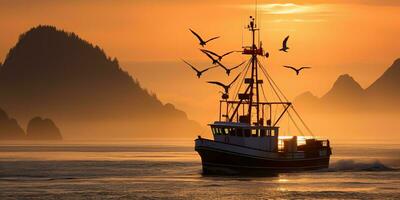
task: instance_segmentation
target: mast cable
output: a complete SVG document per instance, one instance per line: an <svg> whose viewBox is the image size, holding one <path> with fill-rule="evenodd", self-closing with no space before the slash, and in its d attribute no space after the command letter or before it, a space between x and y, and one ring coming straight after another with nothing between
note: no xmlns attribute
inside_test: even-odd
<svg viewBox="0 0 400 200"><path fill-rule="evenodd" d="M261 63L260 64L260 65L267 78L267 80L271 80L271 81L283 97L284 98L287 103L289 101L280 89L275 82L268 73L267 71ZM301 117L296 110L295 110L293 105L291 103L290 107L295 113L297 117L298 117L302 124L304 126L311 136L315 137L310 128L309 128ZM291 118L294 124L296 125L296 124L293 118L290 113L289 111L288 114ZM277 95L280 100L281 100L278 94ZM274 91L276 92L275 88Z"/></svg>
<svg viewBox="0 0 400 200"><path fill-rule="evenodd" d="M260 63L258 64L262 67L260 67L262 70L267 79L271 86L271 87L276 95L280 101L281 102L283 102L281 98L274 87L271 82L272 80L270 76L268 74L266 70L262 64ZM291 118L297 129L300 133L303 137L304 135L304 134L301 129L300 129L295 121L291 115L290 112L287 112L289 117ZM275 117L276 119L276 116Z"/></svg>

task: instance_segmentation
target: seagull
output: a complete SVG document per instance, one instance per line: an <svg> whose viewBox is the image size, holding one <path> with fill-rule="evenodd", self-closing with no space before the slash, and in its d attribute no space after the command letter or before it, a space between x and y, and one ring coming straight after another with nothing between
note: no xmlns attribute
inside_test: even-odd
<svg viewBox="0 0 400 200"><path fill-rule="evenodd" d="M188 29L196 36L200 43L199 44L203 47L209 42L218 38L219 38L219 36L211 38L205 41L195 32L191 29Z"/></svg>
<svg viewBox="0 0 400 200"><path fill-rule="evenodd" d="M202 74L210 69L217 67L217 66L210 67L200 71L201 70L196 69L194 66L182 59L183 63L184 62L192 68L193 70L197 72L197 77L200 78Z"/></svg>
<svg viewBox="0 0 400 200"><path fill-rule="evenodd" d="M218 57L218 60L221 61L223 57L224 57L236 51L231 51L226 53L222 55L218 55L217 53L204 49L201 50L205 52L206 52L215 56Z"/></svg>
<svg viewBox="0 0 400 200"><path fill-rule="evenodd" d="M289 38L289 36L287 36L284 40L282 46L282 48L278 50L281 51L288 52L286 51L290 48L288 47L287 46L287 42Z"/></svg>
<svg viewBox="0 0 400 200"><path fill-rule="evenodd" d="M298 69L291 66L283 66L283 67L291 69L295 71L297 76L298 74L299 76L300 71L304 69L309 69L312 67L304 67L298 68Z"/></svg>
<svg viewBox="0 0 400 200"><path fill-rule="evenodd" d="M231 71L239 67L245 63L247 61L244 61L238 65L234 67L230 68L225 67L222 63L218 62L217 64L223 68L226 72L226 73L229 77Z"/></svg>
<svg viewBox="0 0 400 200"><path fill-rule="evenodd" d="M217 64L220 62L212 56L207 52L204 50L200 49L203 53L207 55L207 57L208 57L212 60L212 64Z"/></svg>
<svg viewBox="0 0 400 200"><path fill-rule="evenodd" d="M239 78L240 74L238 74L234 80L228 85L226 85L222 83L215 81L208 81L208 83L213 84L219 85L220 86L224 88L225 94L228 94L230 88L235 81Z"/></svg>

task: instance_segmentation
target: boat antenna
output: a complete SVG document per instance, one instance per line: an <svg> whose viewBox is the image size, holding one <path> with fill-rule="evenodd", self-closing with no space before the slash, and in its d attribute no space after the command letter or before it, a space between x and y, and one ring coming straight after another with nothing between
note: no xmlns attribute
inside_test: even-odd
<svg viewBox="0 0 400 200"><path fill-rule="evenodd" d="M257 9L258 3L257 5L257 0L255 0L255 23L259 22L257 20L258 17L257 14Z"/></svg>

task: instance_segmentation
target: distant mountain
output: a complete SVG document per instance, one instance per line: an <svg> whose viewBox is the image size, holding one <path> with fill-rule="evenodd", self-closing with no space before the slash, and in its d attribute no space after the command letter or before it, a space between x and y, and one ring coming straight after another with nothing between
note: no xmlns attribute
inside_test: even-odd
<svg viewBox="0 0 400 200"><path fill-rule="evenodd" d="M301 107L301 108L314 106L319 105L319 98L311 93L312 92L305 92L299 95L294 99L295 105L297 107Z"/></svg>
<svg viewBox="0 0 400 200"><path fill-rule="evenodd" d="M12 118L10 118L4 110L0 109L0 140L16 140L25 139L25 133L16 120Z"/></svg>
<svg viewBox="0 0 400 200"><path fill-rule="evenodd" d="M391 112L393 111L397 112L398 107L393 105L396 102L400 102L400 59L397 59L386 71L385 73L366 89L363 89L358 82L353 79L350 75L346 74L339 76L329 91L319 99L309 92L302 94L295 98L295 106L299 107L303 110L314 111L354 112L359 111L369 112L372 111Z"/></svg>
<svg viewBox="0 0 400 200"><path fill-rule="evenodd" d="M369 86L366 90L367 95L375 100L383 100L391 102L396 101L400 99L400 58L396 60L395 60L393 64L380 76L374 83Z"/></svg>
<svg viewBox="0 0 400 200"><path fill-rule="evenodd" d="M330 106L329 108L337 109L338 108L344 108L349 109L349 107L353 107L352 110L356 107L358 108L363 100L364 96L364 90L359 83L354 80L354 78L347 74L339 76L335 82L330 90L323 96L322 96L320 100L322 105Z"/></svg>
<svg viewBox="0 0 400 200"><path fill-rule="evenodd" d="M59 129L51 119L44 119L40 117L35 117L29 121L27 128L27 139L34 140L62 140L62 136Z"/></svg>
<svg viewBox="0 0 400 200"><path fill-rule="evenodd" d="M144 137L191 136L200 128L198 124L188 119L185 113L177 109L171 104L163 104L157 97L141 87L138 81L133 79L129 74L121 69L117 59L108 57L100 47L95 46L80 38L75 34L59 30L51 26L38 26L21 35L16 45L9 52L0 69L0 105L19 120L26 122L34 116L46 116L57 121L65 136L90 138L107 137L119 138L124 137L133 137L137 136Z"/></svg>

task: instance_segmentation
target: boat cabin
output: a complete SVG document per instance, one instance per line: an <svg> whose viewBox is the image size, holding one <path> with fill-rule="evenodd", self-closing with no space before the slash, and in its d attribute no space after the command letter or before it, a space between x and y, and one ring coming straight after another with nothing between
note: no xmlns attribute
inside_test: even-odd
<svg viewBox="0 0 400 200"><path fill-rule="evenodd" d="M275 152L278 151L278 145L279 127L265 126L251 126L247 123L243 123L225 122L218 121L210 124L214 139L216 141L244 146L263 150L267 151L271 151Z"/></svg>

